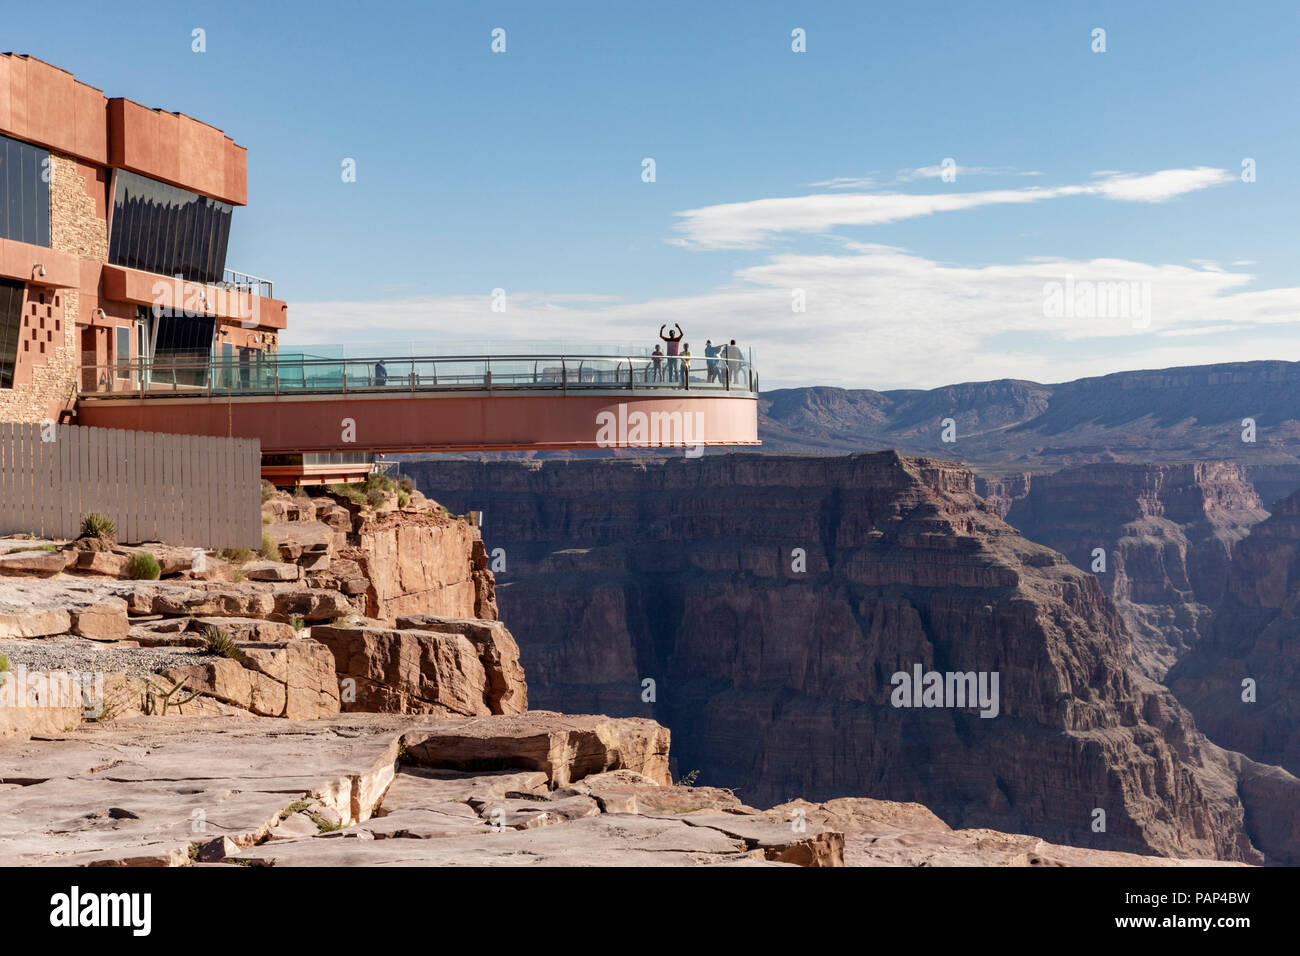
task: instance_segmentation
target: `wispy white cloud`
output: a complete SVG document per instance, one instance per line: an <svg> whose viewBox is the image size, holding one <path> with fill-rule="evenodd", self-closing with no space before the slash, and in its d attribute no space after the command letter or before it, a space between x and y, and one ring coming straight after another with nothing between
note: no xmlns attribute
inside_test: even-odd
<svg viewBox="0 0 1300 956"><path fill-rule="evenodd" d="M866 189L873 188L879 185L879 181L872 177L866 176L862 177L837 177L827 180L803 184L805 187L813 188L846 189Z"/></svg>
<svg viewBox="0 0 1300 956"><path fill-rule="evenodd" d="M1164 202L1184 194L1235 181L1236 177L1227 170L1210 167L1198 167L1187 169L1170 169L1144 175L1122 174L1112 174L1101 177L1092 187L1096 193L1112 200L1155 203Z"/></svg>
<svg viewBox="0 0 1300 956"><path fill-rule="evenodd" d="M696 352L707 339L736 339L758 350L763 386L823 384L881 388L918 387L1001 377L1056 381L1120 370L1260 358L1300 359L1300 288L1255 289L1255 275L1237 270L1107 259L1037 258L975 267L937 261L899 248L845 240L839 252L813 255L781 253L735 272L727 286L690 296L635 302L577 295L511 294L504 313L492 313L490 296L414 297L378 302L293 302L283 345L350 341L356 355L368 349L439 352L474 335L524 348L534 343L599 343L651 344L661 323L680 322ZM1074 289L1126 282L1149 292L1150 314L1138 321L1123 315L1049 317L1045 304L1047 285L1068 280ZM795 290L802 290L807 311L791 311Z"/></svg>
<svg viewBox="0 0 1300 956"><path fill-rule="evenodd" d="M965 166L954 163L950 168L939 165L932 165L909 169L898 170L897 182L909 182L922 179L939 179L946 173L956 176L957 180L969 176L984 176L1011 175L1019 173L1014 167L1004 166Z"/></svg>
<svg viewBox="0 0 1300 956"><path fill-rule="evenodd" d="M945 171L945 167L937 165L898 170L892 177L886 175L883 179L876 172L869 175L836 177L801 185L810 188L821 188L839 190L865 190L874 189L886 184L896 184L925 179L940 179ZM1022 170L1007 166L967 166L955 165L953 169L958 177L1000 175L1033 176L1043 175L1040 171Z"/></svg>
<svg viewBox="0 0 1300 956"><path fill-rule="evenodd" d="M1030 204L1063 197L1092 196L1127 202L1164 202L1185 194L1234 180L1232 173L1208 166L1189 169L1170 169L1144 175L1110 173L1089 183L1048 187L1037 186L972 192L829 194L764 199L702 207L678 212L676 228L682 235L668 241L685 247L701 249L755 248L780 235L828 233L838 227L880 225L914 218L993 205Z"/></svg>

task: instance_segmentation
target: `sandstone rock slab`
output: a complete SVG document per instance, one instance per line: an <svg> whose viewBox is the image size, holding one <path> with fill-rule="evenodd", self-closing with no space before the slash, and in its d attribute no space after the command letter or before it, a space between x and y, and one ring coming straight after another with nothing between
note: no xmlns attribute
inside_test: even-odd
<svg viewBox="0 0 1300 956"><path fill-rule="evenodd" d="M365 627L313 626L311 636L331 650L339 679L355 681L355 701L344 701L344 709L376 712L484 715L492 713L487 703L488 681L476 647L462 635Z"/></svg>
<svg viewBox="0 0 1300 956"><path fill-rule="evenodd" d="M663 784L671 783L668 765L669 730L645 718L612 718L596 715L564 715L543 711L532 711L522 715L501 715L472 719L448 720L431 731L412 731L402 739L413 761L424 766L463 770L496 770L510 767L546 771L553 787L565 786L588 775L621 769L631 769Z"/></svg>
<svg viewBox="0 0 1300 956"><path fill-rule="evenodd" d="M72 559L70 552L58 550L54 551L36 550L32 551L11 552L0 554L0 576L37 577L51 577L64 571Z"/></svg>
<svg viewBox="0 0 1300 956"><path fill-rule="evenodd" d="M458 634L463 636L475 646L488 679L486 700L492 713L498 714L521 713L528 709L527 686L517 643L503 623L476 619L442 617L430 615L414 615L397 618L398 628Z"/></svg>

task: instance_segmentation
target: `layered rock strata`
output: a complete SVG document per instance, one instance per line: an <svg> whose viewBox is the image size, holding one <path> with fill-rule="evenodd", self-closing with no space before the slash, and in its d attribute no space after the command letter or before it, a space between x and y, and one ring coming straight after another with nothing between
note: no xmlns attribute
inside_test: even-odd
<svg viewBox="0 0 1300 956"><path fill-rule="evenodd" d="M405 469L455 509L486 511L486 541L505 552L509 570L498 578L498 598L520 644L533 700L549 708L653 716L674 730L676 765L753 803L859 795L924 803L953 827L985 827L1093 848L1247 860L1295 858L1298 842L1285 822L1258 828L1253 821L1282 819L1276 796L1246 783L1227 755L1206 740L1171 693L1137 673L1123 620L1096 580L1056 552L1025 539L974 493L972 474L954 463L884 453L831 459L741 455L688 460L410 463ZM911 674L919 664L923 673L999 675L998 716L985 719L971 706L895 706L895 674ZM1288 774L1281 789L1300 794Z"/></svg>

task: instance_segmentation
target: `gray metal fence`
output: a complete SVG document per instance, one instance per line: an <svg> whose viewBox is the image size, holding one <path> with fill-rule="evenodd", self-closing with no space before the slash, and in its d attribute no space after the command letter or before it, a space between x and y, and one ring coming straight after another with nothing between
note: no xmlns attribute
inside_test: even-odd
<svg viewBox="0 0 1300 956"><path fill-rule="evenodd" d="M157 541L180 546L215 548L258 548L261 542L260 493L260 443L256 441L62 425L0 422L0 534L31 533L52 538L76 538L84 515L99 513L115 522L119 543Z"/></svg>

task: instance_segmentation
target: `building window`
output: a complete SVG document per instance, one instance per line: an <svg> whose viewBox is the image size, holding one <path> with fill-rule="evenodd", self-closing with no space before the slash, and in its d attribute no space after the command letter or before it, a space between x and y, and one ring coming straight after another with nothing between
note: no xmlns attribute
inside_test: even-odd
<svg viewBox="0 0 1300 956"><path fill-rule="evenodd" d="M118 326L115 330L116 335L115 344L115 350L117 371L116 375L119 380L125 380L130 378L130 349L131 331L129 326Z"/></svg>
<svg viewBox="0 0 1300 956"><path fill-rule="evenodd" d="M180 274L185 280L212 283L221 280L224 270L233 206L192 192L120 169L115 172L109 255L110 264L170 276Z"/></svg>
<svg viewBox="0 0 1300 956"><path fill-rule="evenodd" d="M50 243L50 156L49 151L0 135L0 238L48 247Z"/></svg>
<svg viewBox="0 0 1300 956"><path fill-rule="evenodd" d="M6 279L0 279L0 389L9 389L13 387L22 322L22 306L25 284Z"/></svg>
<svg viewBox="0 0 1300 956"><path fill-rule="evenodd" d="M151 346L148 351L153 364L152 380L170 382L197 387L206 387L208 373L216 332L216 321L213 317L164 314L154 318L148 306L139 306L137 316L137 322L150 325Z"/></svg>

